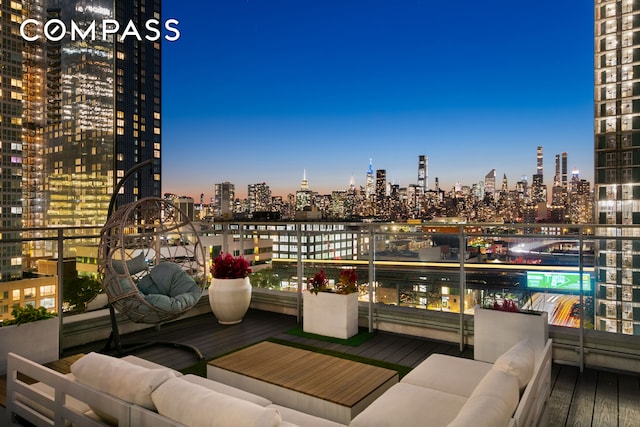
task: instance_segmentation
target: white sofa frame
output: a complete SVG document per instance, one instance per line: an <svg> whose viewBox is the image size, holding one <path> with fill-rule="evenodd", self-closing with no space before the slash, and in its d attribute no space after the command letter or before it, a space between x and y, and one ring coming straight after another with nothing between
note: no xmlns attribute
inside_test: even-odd
<svg viewBox="0 0 640 427"><path fill-rule="evenodd" d="M153 412L72 380L71 378L14 353L9 353L7 361L7 408L8 424L13 425L15 417L18 416L39 427L45 427L49 426L60 427L70 424L91 427L103 427L108 425L98 419L78 410L69 404L69 399L74 398L88 405L111 415L117 420L120 427L187 427L172 420ZM18 373L24 374L37 381L52 387L55 391L53 398L33 387L19 378ZM34 408L24 403L24 399L33 402L54 414L54 418L48 418L43 411Z"/></svg>

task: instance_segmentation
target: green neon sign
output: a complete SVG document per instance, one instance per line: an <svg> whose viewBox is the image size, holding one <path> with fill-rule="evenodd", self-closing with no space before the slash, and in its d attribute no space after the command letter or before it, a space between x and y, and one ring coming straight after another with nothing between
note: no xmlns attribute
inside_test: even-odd
<svg viewBox="0 0 640 427"><path fill-rule="evenodd" d="M569 291L579 291L580 289L579 273L537 272L539 271L527 271L527 288L550 290ZM584 291L591 291L591 278L589 273L583 273L583 277L582 282Z"/></svg>

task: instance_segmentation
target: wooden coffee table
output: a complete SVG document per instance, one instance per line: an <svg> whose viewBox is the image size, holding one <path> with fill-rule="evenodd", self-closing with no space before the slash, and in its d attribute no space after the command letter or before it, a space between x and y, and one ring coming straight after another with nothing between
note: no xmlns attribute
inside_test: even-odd
<svg viewBox="0 0 640 427"><path fill-rule="evenodd" d="M262 342L208 362L207 371L207 378L245 390L262 396L277 404L341 423L346 424L386 390L398 382L398 373L395 371L270 342Z"/></svg>

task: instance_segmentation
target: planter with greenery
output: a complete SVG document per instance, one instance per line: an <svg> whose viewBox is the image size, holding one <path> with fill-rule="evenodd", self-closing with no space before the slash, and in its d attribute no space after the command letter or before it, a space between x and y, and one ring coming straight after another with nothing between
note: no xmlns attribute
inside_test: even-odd
<svg viewBox="0 0 640 427"><path fill-rule="evenodd" d="M312 333L336 338L347 339L358 333L358 299L357 272L353 267L341 270L334 289L329 286L329 281L324 270L318 271L309 282L307 289L303 294L303 328L304 332Z"/></svg>
<svg viewBox="0 0 640 427"><path fill-rule="evenodd" d="M0 328L0 375L6 374L7 352L14 352L39 363L50 362L59 358L59 320L55 313L50 313L43 307L36 308L28 305L23 308L15 305L12 311L14 319L4 322Z"/></svg>
<svg viewBox="0 0 640 427"><path fill-rule="evenodd" d="M210 306L219 323L227 325L240 323L250 306L252 288L248 276L251 271L250 264L248 260L241 256L235 257L228 253L223 253L216 257L210 270L213 276L211 283L208 289Z"/></svg>

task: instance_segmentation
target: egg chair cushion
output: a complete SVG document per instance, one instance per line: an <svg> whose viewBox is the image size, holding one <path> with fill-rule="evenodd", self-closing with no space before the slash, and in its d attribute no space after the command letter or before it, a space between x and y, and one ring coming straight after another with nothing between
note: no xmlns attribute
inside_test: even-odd
<svg viewBox="0 0 640 427"><path fill-rule="evenodd" d="M137 285L139 291L144 295L144 299L150 304L165 311L176 312L182 311L191 307L199 300L202 294L202 290L190 276L184 271L180 265L169 262L163 262L151 269L150 273L141 279Z"/></svg>
<svg viewBox="0 0 640 427"><path fill-rule="evenodd" d="M134 275L148 268L145 257L144 253L140 253L139 255L131 259L125 261L119 260L112 260L111 263L114 270L117 274L125 274L124 264L126 264L127 271L130 275Z"/></svg>

